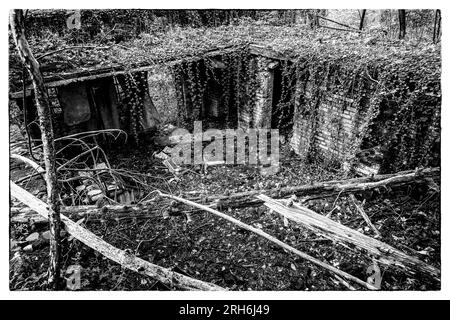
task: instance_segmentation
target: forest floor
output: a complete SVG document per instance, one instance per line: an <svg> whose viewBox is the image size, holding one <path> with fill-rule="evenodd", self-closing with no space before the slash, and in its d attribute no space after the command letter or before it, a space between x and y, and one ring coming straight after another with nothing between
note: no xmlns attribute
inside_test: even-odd
<svg viewBox="0 0 450 320"><path fill-rule="evenodd" d="M81 225L111 244L155 264L189 276L233 290L349 290L328 271L289 253L260 237L224 220L205 212L192 214L192 221L188 222L185 215L163 217L162 212L172 206L170 201L161 200L154 205L160 207L160 213L149 214L145 219L128 218L112 219L108 217L84 220ZM189 193L220 194L306 184L315 182L348 178L343 172L322 164L304 162L288 151L282 152L280 172L273 176L262 176L256 167L220 165L208 168L207 172L196 167L177 177L163 169L159 160L152 158L153 150L125 148L110 155L111 165L116 168L126 168L155 175L155 186L174 194ZM381 234L380 240L440 269L440 193L422 185L400 189L367 191L355 195L360 201L365 200L364 209ZM264 206L243 208L227 209L225 213L266 232L284 242L365 281L368 276L368 270L373 264L370 256L338 245L291 222L287 224L277 215ZM73 265L81 265L81 290L168 290L172 289L155 280L125 269L66 234L63 238L62 248L63 270ZM10 229L11 249L9 258L20 256L21 265L10 268L10 290L42 290L46 288L46 275L48 264L48 244L27 252L19 246L31 233L48 231L47 225L13 224ZM352 200L345 195L307 201L304 205L320 214L329 214L330 218L367 235L374 236L373 232L358 213ZM381 266L381 290L440 290L440 284L422 274L411 275L395 269ZM10 176L14 180L19 176L13 169ZM40 187L28 185L27 189Z"/></svg>

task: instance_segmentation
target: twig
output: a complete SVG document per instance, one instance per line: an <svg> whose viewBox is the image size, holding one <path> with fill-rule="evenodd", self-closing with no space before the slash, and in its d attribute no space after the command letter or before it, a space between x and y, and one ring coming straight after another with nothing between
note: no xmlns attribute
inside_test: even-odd
<svg viewBox="0 0 450 320"><path fill-rule="evenodd" d="M337 24L341 26L343 26L350 29L354 29L351 31L356 31L361 32L360 30L350 26L336 21L319 15L317 15L317 17L330 22ZM321 25L323 27L327 27L322 25Z"/></svg>
<svg viewBox="0 0 450 320"><path fill-rule="evenodd" d="M91 153L95 150L99 148L98 146L94 146L94 147L87 150L77 155L76 156L65 163L61 165L57 168L58 171L71 164L81 157L85 155L86 154Z"/></svg>
<svg viewBox="0 0 450 320"><path fill-rule="evenodd" d="M331 216L332 212L336 209L336 205L337 201L339 198L342 192L342 189L338 194L334 202L333 201L333 206L332 210L327 213L326 216L328 219Z"/></svg>
<svg viewBox="0 0 450 320"><path fill-rule="evenodd" d="M353 29L346 29L338 28L322 25L320 27L334 30L343 31L352 32L363 33L362 31Z"/></svg>
<svg viewBox="0 0 450 320"><path fill-rule="evenodd" d="M362 207L357 204L357 200L353 194L350 194L350 197L352 201L357 209L357 210L361 215L369 226L374 231L377 236L381 236L381 234L378 230L372 223L370 219L365 212Z"/></svg>
<svg viewBox="0 0 450 320"><path fill-rule="evenodd" d="M190 231L193 232L203 227L211 224L211 222L206 222L208 223L205 223L196 227L195 228Z"/></svg>
<svg viewBox="0 0 450 320"><path fill-rule="evenodd" d="M28 179L30 179L30 180L35 177L38 176L42 176L43 173L39 172L35 172L35 173L30 174L15 181L17 182L14 182L18 184Z"/></svg>
<svg viewBox="0 0 450 320"><path fill-rule="evenodd" d="M355 290L357 289L352 286L346 281L337 275L334 275L337 280L346 287L350 290L353 291L357 291Z"/></svg>
<svg viewBox="0 0 450 320"><path fill-rule="evenodd" d="M325 238L317 238L315 239L306 239L296 240L299 242L320 242L325 241L325 242L329 241L333 241L333 240L329 238L323 239Z"/></svg>

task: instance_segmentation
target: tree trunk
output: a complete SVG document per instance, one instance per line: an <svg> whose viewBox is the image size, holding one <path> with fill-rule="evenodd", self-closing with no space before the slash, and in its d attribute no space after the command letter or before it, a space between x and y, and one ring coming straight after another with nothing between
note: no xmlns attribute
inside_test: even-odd
<svg viewBox="0 0 450 320"><path fill-rule="evenodd" d="M364 26L364 21L366 13L366 9L363 9L362 11L360 23L359 30L362 30Z"/></svg>
<svg viewBox="0 0 450 320"><path fill-rule="evenodd" d="M48 95L38 63L32 53L25 36L23 10L10 10L10 26L13 38L20 57L24 65L28 71L32 79L41 130L43 147L43 153L46 172L45 177L47 189L50 231L52 236L50 242L50 262L48 282L49 288L60 289L60 210L58 197L59 193L57 182L57 174L55 162L55 152L52 123Z"/></svg>
<svg viewBox="0 0 450 320"><path fill-rule="evenodd" d="M435 17L433 35L433 41L434 43L438 42L439 38L441 21L441 12L438 8L435 13Z"/></svg>
<svg viewBox="0 0 450 320"><path fill-rule="evenodd" d="M378 175L371 177L363 177L344 180L340 180L320 182L313 184L261 190L255 190L236 193L229 195L201 195L189 197L189 200L209 205L220 209L250 206L258 206L262 204L262 201L256 198L257 195L264 194L273 198L281 198L295 195L298 197L304 197L319 198L364 191L387 187L392 188L406 185L414 183L426 182L426 178L439 178L440 174L440 168L429 168L422 171L407 171L391 174Z"/></svg>
<svg viewBox="0 0 450 320"><path fill-rule="evenodd" d="M399 11L398 9L399 19L399 39L404 39L406 34L406 10L402 9L400 9Z"/></svg>

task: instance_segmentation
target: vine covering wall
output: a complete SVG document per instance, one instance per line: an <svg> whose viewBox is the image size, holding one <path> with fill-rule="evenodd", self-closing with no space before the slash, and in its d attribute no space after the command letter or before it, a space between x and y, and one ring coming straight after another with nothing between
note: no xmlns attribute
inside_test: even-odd
<svg viewBox="0 0 450 320"><path fill-rule="evenodd" d="M159 114L157 112L153 103L152 99L149 94L148 73L146 72L135 72L121 75L117 75L117 87L119 95L119 112L120 122L122 129L131 135L135 143L139 144L140 140L140 134L150 129L154 129L160 120Z"/></svg>
<svg viewBox="0 0 450 320"><path fill-rule="evenodd" d="M318 54L314 52L288 61L273 59L252 55L248 49L240 49L220 57L225 66L219 77L222 90L223 109L228 113L237 112L240 127L272 127L286 133L294 150L303 157L313 159L322 159L333 162L352 166L367 160L366 151L375 150L382 155L375 161L383 173L415 168L419 166L439 165L440 103L441 97L439 56L426 52L414 53L410 56L368 56L364 59L352 60L352 56ZM197 67L193 64L184 66L183 81L187 84L188 102L181 101L179 105L192 105L192 118L201 119L197 110L201 110L206 79L215 72L207 67L207 59L196 64L204 67ZM273 83L273 71L267 65L276 61L281 74L279 82ZM278 85L280 93L277 101L272 101L274 85Z"/></svg>
<svg viewBox="0 0 450 320"><path fill-rule="evenodd" d="M175 79L179 114L179 125L184 125L188 127L196 120L207 120L209 106L205 100L209 90L217 90L220 97L219 108L220 108L216 126L233 127L244 122L249 123L253 120L248 110L252 110L256 102L256 93L258 86L257 71L257 61L250 55L248 47L242 47L230 52L225 52L221 55L216 57L184 61L172 67L172 74ZM212 88L211 83L216 85Z"/></svg>
<svg viewBox="0 0 450 320"><path fill-rule="evenodd" d="M302 66L298 67L296 74L299 78L298 84L293 98L295 107L294 126L294 132L291 141L294 148L298 153L306 157L320 157L330 161L343 163L353 161L361 144L360 140L364 133L364 129L370 119L368 100L373 92L369 81L359 73L324 60L321 65L311 65L307 67Z"/></svg>
<svg viewBox="0 0 450 320"><path fill-rule="evenodd" d="M407 57L403 63L395 63L391 65L389 70L384 69L379 71L380 82L377 93L376 102L379 108L379 112L373 119L364 138L362 147L366 149L380 146L383 157L381 164L381 170L387 172L429 166L440 166L440 145L441 85L440 80L441 70L440 57L423 55Z"/></svg>

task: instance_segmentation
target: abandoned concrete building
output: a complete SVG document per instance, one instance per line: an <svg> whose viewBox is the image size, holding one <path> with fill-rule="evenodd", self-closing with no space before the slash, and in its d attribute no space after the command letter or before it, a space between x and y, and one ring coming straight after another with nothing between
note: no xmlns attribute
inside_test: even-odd
<svg viewBox="0 0 450 320"><path fill-rule="evenodd" d="M82 274L78 290L174 290L356 290L441 290L441 175L440 166L441 60L440 43L429 40L419 43L386 36L382 28L354 28L330 30L321 26L274 20L280 12L269 12L262 19L236 19L230 14L225 24L215 24L221 10L188 11L192 17L210 16L213 26L165 24L148 10L84 10L81 29L65 27L72 13L63 9L51 15L44 28L40 15L27 21L28 31L19 43L21 9L10 12L11 32L9 61L10 153L10 290L46 289L48 249L51 239L61 247L63 277L69 277L75 265ZM26 43L39 65L30 66L19 46ZM308 17L329 19L317 10L301 10ZM59 217L66 230L59 232L55 221ZM148 16L145 28L135 22ZM169 12L168 17L180 16L184 12ZM251 14L256 18L263 13L257 10ZM427 16L440 14L429 9Z"/></svg>
<svg viewBox="0 0 450 320"><path fill-rule="evenodd" d="M401 103L414 104L424 100L428 110L415 112L410 118L401 120L404 124L418 118L423 119L424 126L418 129L418 134L427 137L416 142L414 136L407 139L416 148L428 148L430 156L426 163L421 163L411 151L404 156L402 169L412 169L417 166L433 163L437 166L440 158L431 154L439 154L439 134L430 128L439 120L440 108L440 94L428 93L413 97L399 92L388 92L368 73L395 76L395 71L384 70L369 62L363 73L344 72L332 65L336 58L330 58L326 71L322 66L304 67L305 63L289 55L260 44L249 44L209 50L194 57L160 59L157 63L142 62L126 68L119 64L108 67L96 67L71 73L58 72L45 78L53 106L57 135L89 130L119 128L131 133L130 114L138 113L139 131L155 130L158 126L166 106L155 106L149 93L147 80L150 74L158 73L158 65L169 66L172 78L172 88L175 92L177 110L177 125L189 127L196 120L201 120L208 126L216 128L274 128L280 130L282 142L288 143L293 151L303 158L313 154L364 174L378 173L384 162L385 168L381 171L390 171L389 164L398 146L406 141L392 143L392 128L403 112L395 109ZM28 116L29 131L34 138L39 136L38 126L32 124L36 119L36 109L33 102L32 88L29 84L25 89L11 93L10 97L23 109L24 101ZM430 79L428 86L434 92L440 92L440 78ZM400 53L399 66L408 67L407 53ZM396 83L403 81L402 85L411 87L417 85L404 79L395 79ZM320 79L311 72L313 68L327 74ZM17 81L16 89L21 88Z"/></svg>

